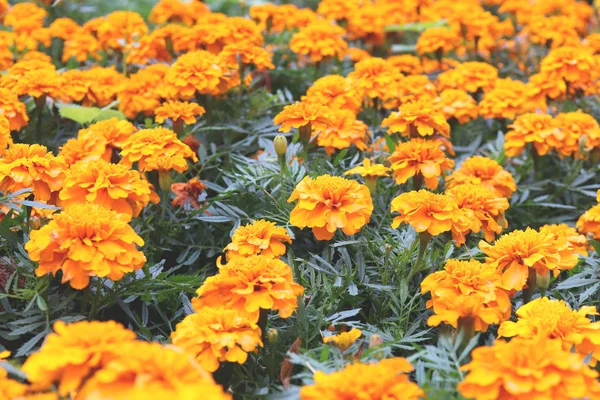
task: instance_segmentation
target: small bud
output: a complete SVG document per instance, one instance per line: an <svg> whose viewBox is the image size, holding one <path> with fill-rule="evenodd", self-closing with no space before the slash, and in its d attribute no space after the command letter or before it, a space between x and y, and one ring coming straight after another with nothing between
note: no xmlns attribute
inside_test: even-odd
<svg viewBox="0 0 600 400"><path fill-rule="evenodd" d="M374 348L383 344L383 340L380 336L376 334L372 334L369 339L369 349L370 349Z"/></svg>
<svg viewBox="0 0 600 400"><path fill-rule="evenodd" d="M169 170L159 170L159 185L161 189L164 193L168 193L170 191L171 187L172 180L171 175L171 171Z"/></svg>
<svg viewBox="0 0 600 400"><path fill-rule="evenodd" d="M281 157L285 156L287 150L287 146L288 146L286 137L283 135L279 135L274 138L273 142L274 144L275 150L278 156Z"/></svg>
<svg viewBox="0 0 600 400"><path fill-rule="evenodd" d="M312 127L311 123L307 123L309 124L304 125L299 128L299 133L300 141L305 147L309 144L312 134Z"/></svg>
<svg viewBox="0 0 600 400"><path fill-rule="evenodd" d="M29 228L32 230L37 230L39 229L41 225L41 221L40 217L36 216L31 216L29 219Z"/></svg>
<svg viewBox="0 0 600 400"><path fill-rule="evenodd" d="M389 255L392 251L393 250L393 246L390 244L386 244L385 247L385 251L386 255L390 256Z"/></svg>
<svg viewBox="0 0 600 400"><path fill-rule="evenodd" d="M544 274L546 275L542 275L538 273L536 273L536 285L538 289L542 289L543 290L547 289L550 285L551 281L551 274L549 273Z"/></svg>
<svg viewBox="0 0 600 400"><path fill-rule="evenodd" d="M270 328L267 332L267 338L270 344L275 344L278 340L278 330L274 328Z"/></svg>

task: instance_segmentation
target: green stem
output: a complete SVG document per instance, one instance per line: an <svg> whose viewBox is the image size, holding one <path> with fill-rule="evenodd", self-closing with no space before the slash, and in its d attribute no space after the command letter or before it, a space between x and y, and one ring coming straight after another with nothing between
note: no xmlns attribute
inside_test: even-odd
<svg viewBox="0 0 600 400"><path fill-rule="evenodd" d="M31 139L32 144L38 143L41 137L42 127L43 116L43 112L46 101L46 94L42 95L42 96L35 98L35 108L36 122L36 126Z"/></svg>
<svg viewBox="0 0 600 400"><path fill-rule="evenodd" d="M523 288L523 300L524 304L527 304L531 299L535 291L537 275L535 270L531 268L529 268L528 272L528 276L526 284L527 284L527 288Z"/></svg>

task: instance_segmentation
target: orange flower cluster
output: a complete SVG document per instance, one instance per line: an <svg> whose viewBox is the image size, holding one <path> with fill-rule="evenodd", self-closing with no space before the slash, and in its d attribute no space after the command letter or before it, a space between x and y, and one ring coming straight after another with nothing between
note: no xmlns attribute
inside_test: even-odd
<svg viewBox="0 0 600 400"><path fill-rule="evenodd" d="M446 178L446 182L447 188L452 188L458 185L465 184L475 184L490 190L495 196L509 198L517 189L513 176L494 160L489 158L478 156L472 156L464 161L451 175Z"/></svg>
<svg viewBox="0 0 600 400"><path fill-rule="evenodd" d="M285 228L276 226L273 222L262 220L257 220L252 223L237 228L231 238L231 242L225 247L226 257L228 261L235 257L248 257L254 255L260 255L272 258L278 258L286 253L286 248L285 243L291 244L292 240Z"/></svg>
<svg viewBox="0 0 600 400"><path fill-rule="evenodd" d="M552 116L545 114L539 114L529 113L518 116L510 126L511 130L506 133L504 146L506 156L513 157L519 155L528 143L532 143L535 150L538 155L546 155L552 148L561 148L561 142L564 136L563 132L555 126Z"/></svg>
<svg viewBox="0 0 600 400"><path fill-rule="evenodd" d="M308 56L313 64L336 57L341 60L346 53L348 45L344 38L346 31L342 28L333 24L319 20L303 28L291 38L289 44L290 50L301 56Z"/></svg>

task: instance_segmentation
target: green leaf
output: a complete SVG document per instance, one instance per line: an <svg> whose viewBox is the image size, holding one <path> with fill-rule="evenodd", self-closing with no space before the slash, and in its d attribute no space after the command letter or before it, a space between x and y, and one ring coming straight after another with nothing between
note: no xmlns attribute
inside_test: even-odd
<svg viewBox="0 0 600 400"><path fill-rule="evenodd" d="M59 106L59 113L61 117L69 119L76 122L81 125L84 125L99 121L105 120L116 117L124 121L125 117L119 110L106 109L102 109L95 107L86 107L74 105L65 105L63 106Z"/></svg>
<svg viewBox="0 0 600 400"><path fill-rule="evenodd" d="M117 110L109 109L103 109L105 110L100 110L100 111L93 120L95 122L109 119L117 117L120 120L124 120L126 119L125 115L121 112Z"/></svg>
<svg viewBox="0 0 600 400"><path fill-rule="evenodd" d="M392 53L412 53L416 52L416 45L400 44L394 44L396 45L392 45L391 50Z"/></svg>
<svg viewBox="0 0 600 400"><path fill-rule="evenodd" d="M429 28L447 26L446 21L442 19L443 20L428 22L419 22L409 23L398 25L399 24L389 25L384 28L384 31L389 32L404 32L408 31L415 32L421 32Z"/></svg>
<svg viewBox="0 0 600 400"><path fill-rule="evenodd" d="M593 247L597 254L600 254L600 242L596 240L590 240L589 242Z"/></svg>

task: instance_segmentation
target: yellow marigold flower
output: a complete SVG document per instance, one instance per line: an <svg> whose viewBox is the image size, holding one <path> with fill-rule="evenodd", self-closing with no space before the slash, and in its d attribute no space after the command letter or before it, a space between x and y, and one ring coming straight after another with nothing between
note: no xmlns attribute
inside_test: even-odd
<svg viewBox="0 0 600 400"><path fill-rule="evenodd" d="M297 306L297 298L304 293L303 287L294 283L292 269L281 260L260 255L255 255L248 257L233 257L228 264L220 266L219 273L206 279L203 284L196 292L198 297L192 299L192 305L198 313L202 312L203 307L223 307L234 310L241 316L245 316L253 322L258 322L260 310L277 310L281 318L289 318Z"/></svg>
<svg viewBox="0 0 600 400"><path fill-rule="evenodd" d="M249 12L252 19L258 22L260 28L264 31L268 31L274 33L279 33L292 28L294 24L294 20L298 13L298 8L292 4L287 4L277 5L270 3L251 5Z"/></svg>
<svg viewBox="0 0 600 400"><path fill-rule="evenodd" d="M150 184L138 171L132 170L123 165L113 164L101 160L86 162L79 162L67 170L62 190L59 195L59 205L65 209L76 204L91 203L96 204L120 213L136 217L140 214L141 210L151 202L158 203L158 197Z"/></svg>
<svg viewBox="0 0 600 400"><path fill-rule="evenodd" d="M26 2L22 3L18 3L11 6L4 16L3 26L11 27L14 32L21 34L29 34L35 30L43 27L44 21L48 13L45 9L31 2Z"/></svg>
<svg viewBox="0 0 600 400"><path fill-rule="evenodd" d="M359 337L362 336L362 331L353 327L349 332L343 332L336 335L327 336L323 338L323 343L332 343L343 352L349 348L353 344L354 344Z"/></svg>
<svg viewBox="0 0 600 400"><path fill-rule="evenodd" d="M371 164L371 159L365 158L362 163L362 166L358 166L351 169L345 172L344 175L351 175L356 174L366 178L373 177L385 177L389 176L389 172L390 168L386 167L382 164Z"/></svg>
<svg viewBox="0 0 600 400"><path fill-rule="evenodd" d="M388 89L402 76L395 66L382 58L372 57L356 63L353 71L348 74L348 79L355 87L358 92L371 99L378 98L383 100L387 100L391 96Z"/></svg>
<svg viewBox="0 0 600 400"><path fill-rule="evenodd" d="M112 150L116 150L121 149L125 141L139 130L130 122L126 120L119 120L117 117L97 122L90 125L86 128L79 130L78 135L78 139L83 140L93 137L100 137L106 140L106 142L108 149L108 161L112 155Z"/></svg>
<svg viewBox="0 0 600 400"><path fill-rule="evenodd" d="M183 207L186 203L190 204L192 208L199 209L200 207L198 202L198 198L207 186L196 178L194 178L186 183L175 183L171 185L171 191L175 194L175 198L173 200L171 204L175 206Z"/></svg>
<svg viewBox="0 0 600 400"><path fill-rule="evenodd" d="M63 273L62 283L69 282L74 289L81 289L87 287L91 276L106 277L112 280L120 280L126 273L141 269L146 260L144 254L136 248L136 245L143 246L144 242L128 224L131 217L125 214L119 214L96 204L84 203L72 206L55 215L49 223L38 230L32 231L29 242L25 246L31 260L38 262L36 276L42 276L48 273L56 274L61 269Z"/></svg>
<svg viewBox="0 0 600 400"><path fill-rule="evenodd" d="M465 91L457 89L446 89L440 93L438 98L434 100L434 108L438 111L442 113L447 120L454 118L458 121L459 124L464 124L478 117L479 111L476 101Z"/></svg>
<svg viewBox="0 0 600 400"><path fill-rule="evenodd" d="M557 80L563 80L570 84L581 87L591 84L597 74L598 62L591 53L584 48L580 47L575 47L565 46L551 50L547 56L541 61L540 65L541 73L546 74L552 79Z"/></svg>
<svg viewBox="0 0 600 400"><path fill-rule="evenodd" d="M243 17L227 17L223 22L228 33L224 37L224 45L235 43L240 43L244 42L253 44L261 47L264 43L264 39L261 31L258 25L251 19Z"/></svg>
<svg viewBox="0 0 600 400"><path fill-rule="evenodd" d="M44 146L36 144L32 145L24 144L14 144L3 153L0 159L0 191L12 193L22 189L28 188L32 189L35 200L48 201L52 199L62 187L65 175L62 160L56 157Z"/></svg>
<svg viewBox="0 0 600 400"><path fill-rule="evenodd" d="M109 161L111 153L108 149L106 139L101 136L90 136L92 135L79 138L71 138L60 147L59 155L67 167L73 165L78 162L83 162L96 161L101 159Z"/></svg>
<svg viewBox="0 0 600 400"><path fill-rule="evenodd" d="M273 121L275 125L280 125L279 132L288 132L293 128L300 128L309 125L313 131L323 130L334 122L335 116L328 106L322 105L308 101L301 101L284 107L280 113L276 115Z"/></svg>
<svg viewBox="0 0 600 400"><path fill-rule="evenodd" d="M552 300L545 297L541 297L521 306L516 312L517 322L507 321L502 323L498 332L498 337L516 337L526 339L530 339L540 336L550 339L558 339L562 341L564 350L569 352L573 348L583 356L592 355L593 367L600 358L600 322L592 322L586 315L599 315L594 306L585 306L577 311L572 310L563 300Z"/></svg>
<svg viewBox="0 0 600 400"><path fill-rule="evenodd" d="M349 16L347 23L347 30L351 39L362 39L363 42L376 45L382 45L385 41L385 28L390 22L390 16L387 12L386 8L380 5L368 4L354 10Z"/></svg>
<svg viewBox="0 0 600 400"><path fill-rule="evenodd" d="M409 361L404 358L397 357L382 360L375 364L354 363L347 366L343 369L329 374L319 371L315 372L313 385L302 386L300 393L300 400L331 400L361 398L365 400L392 399L417 400L425 397L424 392L414 383L410 382L408 374L413 368Z"/></svg>
<svg viewBox="0 0 600 400"><path fill-rule="evenodd" d="M308 88L306 95L302 99L303 102L327 105L332 110L349 110L357 113L361 106L362 102L362 94L357 92L352 86L351 82L346 78L340 75L328 75L318 79Z"/></svg>
<svg viewBox="0 0 600 400"><path fill-rule="evenodd" d="M395 217L392 223L392 228L396 228L402 223L408 223L419 233L427 231L431 236L436 236L444 232L450 231L454 225L458 224L463 227L464 223L464 213L459 209L455 200L447 195L441 194L435 194L426 190L420 190L403 193L392 200L391 207L391 212L398 212L402 215Z"/></svg>
<svg viewBox="0 0 600 400"><path fill-rule="evenodd" d="M148 27L140 14L130 11L114 11L103 18L97 27L96 36L104 48L111 49L120 50L124 48L125 44L136 40L148 33Z"/></svg>
<svg viewBox="0 0 600 400"><path fill-rule="evenodd" d="M442 143L438 140L428 140L421 138L414 138L407 142L399 143L392 154L388 158L391 164L391 170L397 184L402 184L408 181L408 179L419 175L424 179L426 187L430 189L436 189L439 183L438 179L446 171L454 167L454 161L446 157L442 149Z"/></svg>
<svg viewBox="0 0 600 400"><path fill-rule="evenodd" d="M424 75L411 75L406 77L402 77L397 80L389 90L390 96L384 104L385 109L390 109L397 108L404 104L418 101L431 102L437 98L438 94L436 87L430 80L428 76Z"/></svg>
<svg viewBox="0 0 600 400"><path fill-rule="evenodd" d="M159 344L139 341L122 344L119 353L119 357L105 361L103 367L89 378L76 397L83 399L90 399L94 398L103 399L129 400L160 399L179 399L200 400L205 399L230 400L231 396L223 391L223 387L215 383L211 375L183 353L183 350L171 346L166 347Z"/></svg>
<svg viewBox="0 0 600 400"><path fill-rule="evenodd" d="M166 101L154 110L155 117L155 121L162 124L169 117L173 122L181 120L188 125L196 123L196 116L204 115L206 111L203 107L196 103L183 102L179 101Z"/></svg>
<svg viewBox="0 0 600 400"><path fill-rule="evenodd" d="M289 46L291 51L301 56L308 56L314 64L335 57L341 60L345 56L348 45L344 38L346 31L342 28L327 21L317 21L302 29L290 39Z"/></svg>
<svg viewBox="0 0 600 400"><path fill-rule="evenodd" d="M221 308L202 307L197 314L187 315L184 320L177 325L171 336L172 344L180 347L194 358L202 368L210 372L216 371L219 367L221 362L229 362L242 364L246 362L249 352L255 351L258 346L262 347L261 330L256 323L238 314L236 310Z"/></svg>
<svg viewBox="0 0 600 400"><path fill-rule="evenodd" d="M140 39L136 42L128 43L125 48L126 58L126 63L131 64L137 64L146 65L152 62L171 62L173 58L169 50L164 30L155 30Z"/></svg>
<svg viewBox="0 0 600 400"><path fill-rule="evenodd" d="M566 45L575 46L579 45L579 36L575 28L576 22L571 17L559 15L553 16L535 15L528 23L524 30L527 35L531 43L543 45L548 47L555 48Z"/></svg>
<svg viewBox="0 0 600 400"><path fill-rule="evenodd" d="M505 135L505 142L504 144L505 154L510 157L515 157L522 153L528 143L532 143L538 155L544 155L553 149L557 149L561 147L561 142L564 136L563 132L556 128L551 115L532 113L526 113L518 116L511 125L509 125L510 130Z"/></svg>
<svg viewBox="0 0 600 400"><path fill-rule="evenodd" d="M66 63L72 58L81 63L85 62L90 58L97 60L101 59L100 51L102 50L101 43L92 35L81 31L75 33L66 39L64 43L62 56L61 60Z"/></svg>
<svg viewBox="0 0 600 400"><path fill-rule="evenodd" d="M450 137L450 128L443 114L435 110L431 102L420 101L401 105L398 111L393 113L382 121L382 127L388 127L388 133L400 133L402 136L409 137L430 136L437 132L446 137Z"/></svg>
<svg viewBox="0 0 600 400"><path fill-rule="evenodd" d="M496 234L499 234L509 226L504 216L504 212L510 207L507 198L496 196L486 188L473 184L461 184L447 190L446 194L451 197L457 202L459 209L464 212L468 221L468 227L465 229L454 228L452 234L457 246L465 243L467 234L471 232L478 233L482 230L486 241L493 241Z"/></svg>
<svg viewBox="0 0 600 400"><path fill-rule="evenodd" d="M10 128L10 124L7 118L0 113L0 157L7 147L13 145L13 140L11 134Z"/></svg>
<svg viewBox="0 0 600 400"><path fill-rule="evenodd" d="M162 157L172 161L173 168L180 173L188 169L186 158L191 158L195 163L198 159L197 157L188 146L179 140L174 132L168 129L158 128L141 130L127 139L123 144L121 155L122 156L121 163L131 168L136 161L141 171L157 169L157 159Z"/></svg>
<svg viewBox="0 0 600 400"><path fill-rule="evenodd" d="M389 57L385 60L397 69L401 73L407 75L418 75L424 73L423 68L421 65L421 60L417 57L413 55L407 54L399 55Z"/></svg>
<svg viewBox="0 0 600 400"><path fill-rule="evenodd" d="M544 73L539 73L530 76L527 84L526 85L526 93L530 102L541 109L547 109L547 99L560 100L564 100L567 92L567 86L564 80L557 80Z"/></svg>
<svg viewBox="0 0 600 400"><path fill-rule="evenodd" d="M165 71L153 69L148 67L132 75L123 82L117 97L119 101L119 111L123 112L129 119L135 119L141 112L146 116L151 116L156 108L160 106L161 100L160 86L157 88L154 83L157 80L161 80L165 75Z"/></svg>
<svg viewBox="0 0 600 400"><path fill-rule="evenodd" d="M475 93L479 90L486 92L494 87L498 78L498 70L493 66L483 62L466 62L458 65L455 69L441 73L438 77L438 87L440 90L449 89L459 89L471 93Z"/></svg>
<svg viewBox="0 0 600 400"><path fill-rule="evenodd" d="M220 93L220 85L225 73L221 67L219 57L207 51L201 50L196 50L185 54L179 57L170 68L165 76L165 83L173 88L177 95L180 99L188 100L194 98L196 93L216 95Z"/></svg>
<svg viewBox="0 0 600 400"><path fill-rule="evenodd" d="M529 101L527 95L527 85L523 82L506 79L507 80L497 82L495 88L487 92L480 103L479 108L480 115L486 118L503 118L514 119L516 115L532 111L532 105Z"/></svg>
<svg viewBox="0 0 600 400"><path fill-rule="evenodd" d="M40 350L27 358L22 369L27 375L29 381L38 389L49 389L56 384L59 392L62 396L77 393L88 377L110 359L120 354L124 344L132 342L136 339L135 333L125 328L119 323L112 321L85 321L75 322L68 325L61 321L57 321L53 327L55 333L48 334Z"/></svg>
<svg viewBox="0 0 600 400"><path fill-rule="evenodd" d="M525 231L516 230L502 236L492 245L481 240L479 247L486 256L486 263L491 264L503 273L503 286L508 290L520 290L524 288L530 273L535 273L545 277L551 271L555 277L563 270L570 270L577 264L578 256L564 239L560 240L550 233L542 233L528 227Z"/></svg>
<svg viewBox="0 0 600 400"><path fill-rule="evenodd" d="M451 52L459 47L461 43L460 35L452 29L444 27L434 27L426 29L422 32L417 40L416 49L418 54L434 53L439 55Z"/></svg>
<svg viewBox="0 0 600 400"><path fill-rule="evenodd" d="M572 250L577 253L586 256L588 255L587 249L589 245L586 237L582 234L578 233L576 229L565 224L551 224L542 226L539 229L540 233L545 234L553 234L556 239L560 241L565 240Z"/></svg>
<svg viewBox="0 0 600 400"><path fill-rule="evenodd" d="M20 102L17 94L12 92L8 89L0 86L0 113L6 117L10 124L10 131L19 131L28 124L29 120L26 107L24 103Z"/></svg>
<svg viewBox="0 0 600 400"><path fill-rule="evenodd" d="M464 160L462 164L451 175L446 178L446 185L448 189L461 184L470 183L484 187L489 190L497 196L510 198L517 188L514 179L510 173L502 168L498 162L490 158L479 156L473 156Z"/></svg>
<svg viewBox="0 0 600 400"><path fill-rule="evenodd" d="M557 150L562 154L567 156L578 155L580 148L580 141L583 136L587 136L586 148L593 149L600 146L600 126L593 116L578 110L579 111L562 113L557 114L553 121L554 125L564 133L564 139L560 146Z"/></svg>
<svg viewBox="0 0 600 400"><path fill-rule="evenodd" d="M259 70L263 70L274 69L275 67L272 61L272 54L267 50L259 46L246 42L241 42L237 43L232 43L225 46L219 55L224 64L233 69L238 69L240 65L244 68L250 65L254 65Z"/></svg>
<svg viewBox="0 0 600 400"><path fill-rule="evenodd" d="M334 118L326 128L319 132L312 131L315 134L319 133L316 137L317 145L325 148L325 152L331 156L335 151L348 148L354 144L359 150L363 151L367 149L367 142L369 138L368 126L363 122L357 119L355 113L349 110L338 110L333 114Z"/></svg>
<svg viewBox="0 0 600 400"><path fill-rule="evenodd" d="M511 303L507 292L501 288L502 277L495 267L485 264L473 259L465 261L451 259L446 262L444 270L435 272L427 276L421 283L421 290L423 294L430 292L432 300L428 300L426 306L433 309L434 315L430 316L427 322L429 326L436 326L443 322L458 328L459 324L468 324L476 331L485 332L490 324L498 324L510 318L511 310Z"/></svg>
<svg viewBox="0 0 600 400"><path fill-rule="evenodd" d="M87 93L82 102L84 106L90 106L105 107L116 99L117 95L120 90L122 85L126 80L125 76L116 71L114 66L106 68L98 67L93 67L85 71L90 81L90 85Z"/></svg>
<svg viewBox="0 0 600 400"><path fill-rule="evenodd" d="M36 98L45 95L54 96L59 90L59 83L58 74L53 64L42 60L33 59L20 61L15 64L8 69L7 73L0 78L0 85L5 88L18 95L29 95Z"/></svg>
<svg viewBox="0 0 600 400"><path fill-rule="evenodd" d="M209 7L205 4L198 0L161 0L155 4L150 13L149 18L150 21L158 25L166 22L179 23L186 25L193 25L197 19L199 15L211 12L210 11Z"/></svg>
<svg viewBox="0 0 600 400"><path fill-rule="evenodd" d="M67 40L74 35L82 30L81 26L71 18L56 18L49 26L49 32L52 37L59 38L63 40Z"/></svg>
<svg viewBox="0 0 600 400"><path fill-rule="evenodd" d="M310 227L318 240L331 240L339 227L346 235L355 235L364 225L369 222L373 207L371 195L368 187L357 182L338 177L327 175L321 175L314 180L307 176L297 185L287 202L299 201L290 216L290 223L300 228Z"/></svg>
<svg viewBox="0 0 600 400"><path fill-rule="evenodd" d="M325 17L329 20L335 20L339 21L346 20L358 9L367 3L366 1L362 0L353 0L349 1L341 0L323 0L320 1L317 9L317 13Z"/></svg>
<svg viewBox="0 0 600 400"><path fill-rule="evenodd" d="M530 340L516 338L508 342L497 340L493 346L485 346L474 349L472 353L472 361L460 368L470 372L458 386L458 390L463 397L478 400L497 399L501 400L522 399L540 399L569 400L575 398L597 398L600 394L600 387L597 379L598 373L585 364L582 356L562 349L560 341L541 338Z"/></svg>
<svg viewBox="0 0 600 400"><path fill-rule="evenodd" d="M231 242L225 247L226 257L228 261L235 257L248 257L254 255L260 255L271 258L277 258L285 254L286 250L285 243L292 244L291 238L284 227L278 227L272 222L264 220L258 220L248 224L237 228L231 238Z"/></svg>
<svg viewBox="0 0 600 400"><path fill-rule="evenodd" d="M583 234L590 234L596 240L600 240L600 203L587 210L584 214L582 214L579 218L576 224L577 230Z"/></svg>

